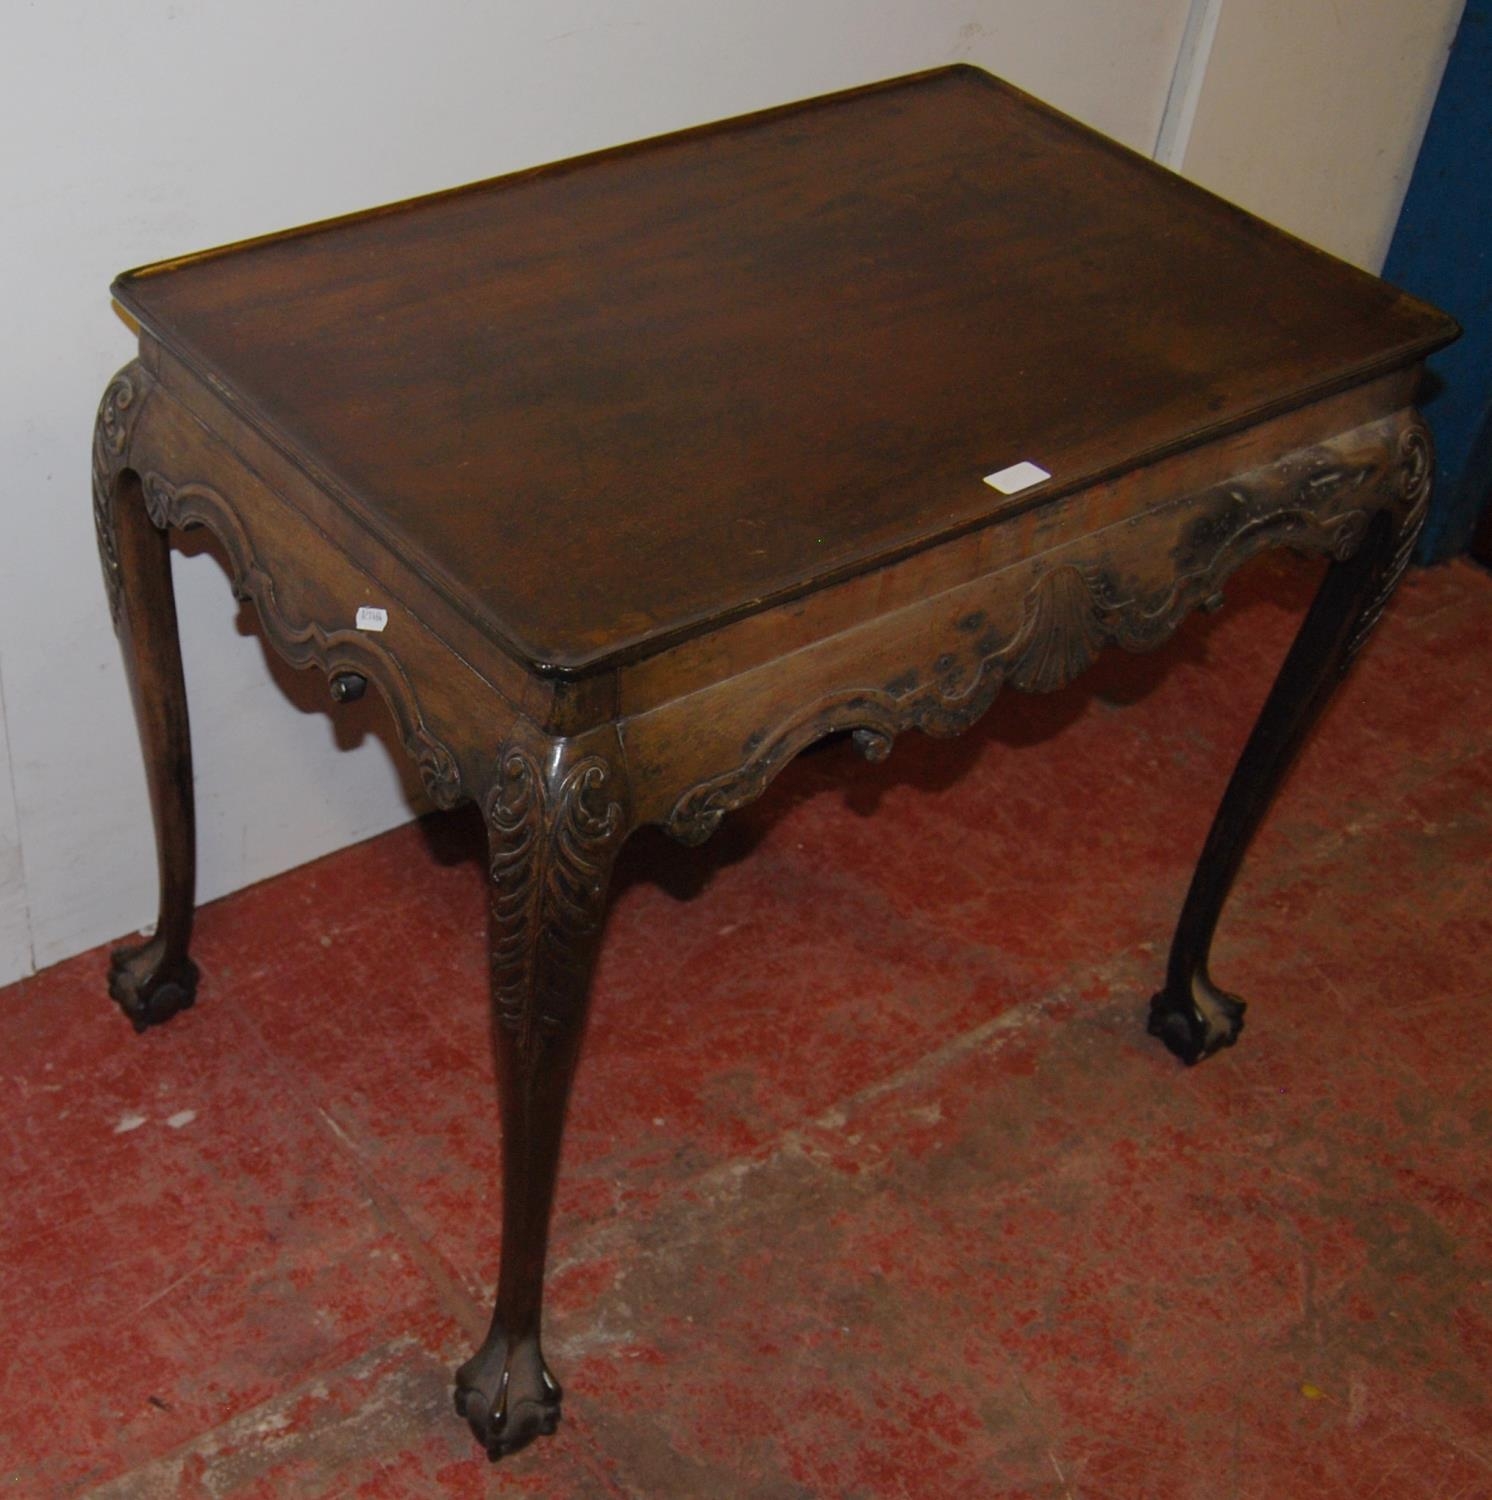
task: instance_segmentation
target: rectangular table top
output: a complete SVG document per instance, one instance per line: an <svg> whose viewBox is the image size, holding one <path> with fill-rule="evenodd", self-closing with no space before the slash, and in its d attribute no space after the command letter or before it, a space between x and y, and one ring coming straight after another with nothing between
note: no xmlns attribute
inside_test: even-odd
<svg viewBox="0 0 1492 1500"><path fill-rule="evenodd" d="M960 66L697 129L135 271L117 281L114 295L155 339L201 375L475 623L534 671L569 675L601 669L1413 361L1455 336L1444 314L1298 242L983 73ZM1051 479L1004 497L983 476L1027 460Z"/></svg>

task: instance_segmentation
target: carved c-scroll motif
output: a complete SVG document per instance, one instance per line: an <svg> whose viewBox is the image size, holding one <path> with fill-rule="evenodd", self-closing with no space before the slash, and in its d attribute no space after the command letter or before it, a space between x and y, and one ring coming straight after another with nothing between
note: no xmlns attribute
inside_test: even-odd
<svg viewBox="0 0 1492 1500"><path fill-rule="evenodd" d="M1431 492L1434 466L1433 438L1424 422L1416 422L1404 431L1400 440L1398 478L1401 515L1398 543L1378 585L1357 621L1343 661L1344 672L1378 622L1404 575L1426 520Z"/></svg>
<svg viewBox="0 0 1492 1500"><path fill-rule="evenodd" d="M612 767L598 754L585 755L552 780L528 750L511 743L498 756L498 777L484 804L490 839L493 993L499 1024L512 1034L525 1071L536 1064L546 1036L575 1024L584 1005L591 951L602 922L606 889L624 821L622 806L612 797Z"/></svg>
<svg viewBox="0 0 1492 1500"><path fill-rule="evenodd" d="M107 385L98 408L92 443L92 493L96 538L112 622L116 635L120 629L123 588L118 552L115 511L117 478L129 445L132 428L149 387L149 378L136 362L122 369Z"/></svg>
<svg viewBox="0 0 1492 1500"><path fill-rule="evenodd" d="M384 648L352 629L327 632L317 621L293 622L279 601L273 579L261 563L232 505L216 490L203 483L175 484L151 471L143 479L145 502L150 518L159 528L205 526L219 538L228 554L235 596L253 601L266 634L278 653L295 668L318 667L328 673L354 671L378 686L389 707L405 749L415 761L426 791L439 808L456 806L463 794L459 768L453 753L425 724L414 688L399 662Z"/></svg>
<svg viewBox="0 0 1492 1500"><path fill-rule="evenodd" d="M914 666L899 677L900 690L871 686L833 693L769 733L759 733L744 765L695 785L676 801L665 824L668 832L686 843L700 843L717 828L725 813L758 797L776 774L806 745L830 732L853 729L856 746L871 759L884 759L896 734L913 727L938 736L957 734L982 717L1006 683L1027 691L1052 691L1074 679L1109 642L1137 652L1152 649L1167 639L1194 608L1217 597L1222 584L1243 562L1272 545L1343 561L1360 547L1373 512L1392 502L1395 491L1420 495L1423 439L1413 427L1399 439L1400 419L1388 419L1201 493L1188 502L1197 511L1172 558L1165 582L1149 590L1134 586L1105 567L1064 560L1039 572L1026 593L1018 626L1009 634L975 633L929 666ZM1397 571L1414 545L1411 536Z"/></svg>

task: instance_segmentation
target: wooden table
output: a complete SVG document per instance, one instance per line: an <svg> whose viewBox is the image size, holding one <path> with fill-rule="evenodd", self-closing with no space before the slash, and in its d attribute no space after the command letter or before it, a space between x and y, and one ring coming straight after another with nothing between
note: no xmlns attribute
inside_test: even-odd
<svg viewBox="0 0 1492 1500"><path fill-rule="evenodd" d="M649 822L698 842L817 738L843 730L877 760L905 728L952 735L983 715L1002 687L1054 690L1083 670L1103 644L1154 647L1253 553L1282 544L1332 562L1221 805L1183 911L1150 1029L1189 1063L1235 1040L1244 1007L1208 977L1208 945L1246 843L1298 745L1398 583L1426 508L1431 447L1411 407L1422 358L1457 333L1447 317L1253 219L984 74L961 66L816 100L145 268L120 278L113 294L140 325L140 356L106 388L94 438L94 503L106 585L133 685L161 855L161 918L152 940L114 956L110 990L139 1029L191 1005L194 838L188 722L169 569L168 528L209 527L282 656L326 673L338 701L376 685L436 804L478 803L490 831L491 985L501 1098L504 1195L501 1268L491 1333L457 1375L457 1406L494 1458L555 1429L561 1396L539 1350L543 1269L558 1155L610 873L628 833Z"/></svg>

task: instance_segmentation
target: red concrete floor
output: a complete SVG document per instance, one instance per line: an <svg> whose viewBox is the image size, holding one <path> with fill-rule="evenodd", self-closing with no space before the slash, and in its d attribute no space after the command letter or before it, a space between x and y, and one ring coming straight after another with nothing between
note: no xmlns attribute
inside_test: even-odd
<svg viewBox="0 0 1492 1500"><path fill-rule="evenodd" d="M137 1039L104 996L102 951L62 964L1 994L0 1493L6 1496L1101 1497L1442 1497L1492 1497L1492 1064L1484 1040L1492 925L1492 577L1467 563L1412 576L1262 832L1224 922L1215 972L1253 1002L1239 1047L1186 1071L1144 1033L1171 923L1222 781L1312 584L1313 568L1284 558L1244 573L1221 616L1196 619L1157 657L1110 657L1085 682L1045 699L1011 695L961 741L905 737L885 766L865 766L842 744L803 759L700 851L644 835L629 849L605 946L568 1142L553 1259L548 1350L569 1395L559 1436L491 1469L450 1410L448 1372L483 1329L498 1245L497 1139L485 1011L480 828L466 815L426 820L205 908L200 918L201 1003L164 1029Z"/></svg>

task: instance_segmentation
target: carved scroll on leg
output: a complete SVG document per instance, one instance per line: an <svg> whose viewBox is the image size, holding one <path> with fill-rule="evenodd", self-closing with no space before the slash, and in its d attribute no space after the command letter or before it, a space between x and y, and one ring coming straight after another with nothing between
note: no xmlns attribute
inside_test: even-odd
<svg viewBox="0 0 1492 1500"><path fill-rule="evenodd" d="M149 378L137 362L120 371L106 387L97 412L92 445L92 497L96 538L110 614L116 633L120 631L123 588L117 532L117 487L134 422L149 386Z"/></svg>
<svg viewBox="0 0 1492 1500"><path fill-rule="evenodd" d="M544 1364L540 1341L543 1274L565 1112L583 1030L591 971L599 941L611 871L627 831L626 792L616 756L559 744L535 749L512 742L499 755L496 778L484 802L490 843L491 983L502 1114L503 1230L501 1268L492 1325L480 1349L457 1373L456 1405L491 1458L503 1456L556 1429L562 1391Z"/></svg>
<svg viewBox="0 0 1492 1500"><path fill-rule="evenodd" d="M146 942L113 953L108 988L138 1031L162 1021L193 1003L199 973L188 955L193 919L195 871L194 800L189 726L167 537L150 518L137 477L127 467L131 431L151 385L148 376L138 364L126 368L110 383L101 402L93 440L93 506L100 556L112 619L121 642L143 752L155 828L160 886L155 934Z"/></svg>
<svg viewBox="0 0 1492 1500"><path fill-rule="evenodd" d="M1365 542L1355 554L1332 564L1260 714L1220 805L1187 895L1170 954L1165 988L1152 999L1149 1030L1189 1064L1235 1042L1243 1023L1244 1002L1216 986L1209 976L1209 955L1219 915L1247 847L1298 750L1386 606L1407 567L1428 508L1432 467L1429 433L1417 422L1405 431L1399 443L1394 504L1373 516Z"/></svg>

